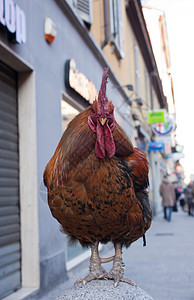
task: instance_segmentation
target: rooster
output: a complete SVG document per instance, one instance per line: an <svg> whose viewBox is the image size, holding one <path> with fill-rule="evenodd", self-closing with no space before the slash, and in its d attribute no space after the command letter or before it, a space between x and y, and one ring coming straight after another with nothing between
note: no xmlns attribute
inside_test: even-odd
<svg viewBox="0 0 194 300"><path fill-rule="evenodd" d="M124 264L122 258L122 246L128 247L135 241L141 237L145 238L145 233L151 225L151 209L149 203L147 188L148 184L148 162L143 152L133 146L129 138L115 120L114 115L114 106L108 99L106 95L106 86L108 79L108 68L105 68L98 97L92 105L79 114L70 122L44 172L44 183L48 190L48 203L52 214L61 225L61 231L67 234L71 241L79 241L82 247L91 247L91 253L89 273L85 278L77 281L84 284L94 279L113 279L115 287L122 281L134 285L132 281L124 277ZM115 253L113 257L105 259L99 258L98 243L106 243L110 241L114 244ZM104 269L101 263L113 260L113 268L108 272Z"/></svg>

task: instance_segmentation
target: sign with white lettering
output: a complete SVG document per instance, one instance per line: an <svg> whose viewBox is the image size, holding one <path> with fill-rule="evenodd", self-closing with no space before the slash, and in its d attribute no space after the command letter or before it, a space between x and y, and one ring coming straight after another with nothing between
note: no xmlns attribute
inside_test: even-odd
<svg viewBox="0 0 194 300"><path fill-rule="evenodd" d="M79 94L86 100L91 104L98 97L98 93L92 81L88 79L87 78L84 74L79 72L76 68L76 64L74 60L72 59L71 59L67 61L65 65L65 82L67 86L73 89Z"/></svg>
<svg viewBox="0 0 194 300"><path fill-rule="evenodd" d="M10 33L15 35L15 41L21 44L26 42L26 22L25 15L23 11L18 5L13 3L13 0L0 0L0 23L7 28Z"/></svg>
<svg viewBox="0 0 194 300"><path fill-rule="evenodd" d="M153 152L158 151L163 152L164 150L164 143L154 142L150 142L149 145L149 150L150 152L155 151Z"/></svg>

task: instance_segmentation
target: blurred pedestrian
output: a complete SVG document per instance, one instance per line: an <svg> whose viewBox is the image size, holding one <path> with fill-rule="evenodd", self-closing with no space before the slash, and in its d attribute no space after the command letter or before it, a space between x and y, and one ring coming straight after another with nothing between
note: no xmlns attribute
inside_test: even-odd
<svg viewBox="0 0 194 300"><path fill-rule="evenodd" d="M177 212L178 210L178 205L177 205L179 197L181 193L180 192L177 185L175 183L174 187L175 185L175 195L176 199L175 203L173 207L173 212Z"/></svg>
<svg viewBox="0 0 194 300"><path fill-rule="evenodd" d="M165 175L163 180L160 186L160 193L162 197L162 204L164 211L164 218L168 221L170 222L171 221L172 213L172 209L176 201L176 197L174 185L170 182L169 181L166 175Z"/></svg>
<svg viewBox="0 0 194 300"><path fill-rule="evenodd" d="M185 189L185 194L186 200L188 207L188 215L193 216L194 200L194 187L192 183L190 182L188 186Z"/></svg>
<svg viewBox="0 0 194 300"><path fill-rule="evenodd" d="M178 200L182 209L183 210L184 210L185 204L185 196L184 189L180 188L179 187L180 191L180 197L179 195Z"/></svg>

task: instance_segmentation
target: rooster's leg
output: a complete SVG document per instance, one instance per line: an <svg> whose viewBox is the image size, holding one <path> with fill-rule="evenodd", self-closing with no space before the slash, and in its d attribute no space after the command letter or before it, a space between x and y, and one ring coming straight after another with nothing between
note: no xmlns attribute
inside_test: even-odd
<svg viewBox="0 0 194 300"><path fill-rule="evenodd" d="M125 266L122 259L122 248L121 244L117 243L116 245L115 243L115 256L113 260L113 266L108 275L107 279L113 279L115 284L114 284L116 288L117 286L120 281L128 283L132 285L135 285L135 283L130 280L126 278L123 278L124 272L124 266Z"/></svg>
<svg viewBox="0 0 194 300"><path fill-rule="evenodd" d="M88 282L95 279L107 279L107 273L103 267L101 265L101 260L99 256L98 249L98 242L95 242L91 247L91 253L89 269L90 272L89 273L85 278L77 280L76 283L78 283L82 282L84 286L87 282Z"/></svg>

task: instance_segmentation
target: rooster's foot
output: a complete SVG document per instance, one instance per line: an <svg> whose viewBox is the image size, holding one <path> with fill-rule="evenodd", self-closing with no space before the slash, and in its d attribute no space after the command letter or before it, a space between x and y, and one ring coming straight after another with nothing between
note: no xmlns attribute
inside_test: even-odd
<svg viewBox="0 0 194 300"><path fill-rule="evenodd" d="M89 270L90 271L89 273L86 277L82 279L78 279L75 283L75 284L80 283L82 282L84 286L87 282L88 282L95 279L107 279L107 275L108 275L106 271L101 265L101 258L99 257L98 248L98 242L95 242L95 243L91 245L91 254Z"/></svg>
<svg viewBox="0 0 194 300"><path fill-rule="evenodd" d="M124 268L125 266L122 259L122 249L120 244L116 244L115 247L115 256L113 260L113 266L111 270L109 272L107 278L108 279L114 280L114 286L117 287L119 283L120 282L124 282L134 286L136 285L134 282L126 278L123 278L124 274Z"/></svg>
<svg viewBox="0 0 194 300"><path fill-rule="evenodd" d="M108 277L107 279L108 274L104 268L100 265L94 270L90 271L88 275L85 278L79 279L75 282L75 284L82 283L84 285L86 285L86 283L96 279L106 279L107 281Z"/></svg>
<svg viewBox="0 0 194 300"><path fill-rule="evenodd" d="M136 285L135 283L127 278L123 278L124 272L124 265L122 262L118 267L118 263L116 268L115 264L108 274L107 279L114 280L114 286L117 287L119 283L120 282L124 282L134 286Z"/></svg>

